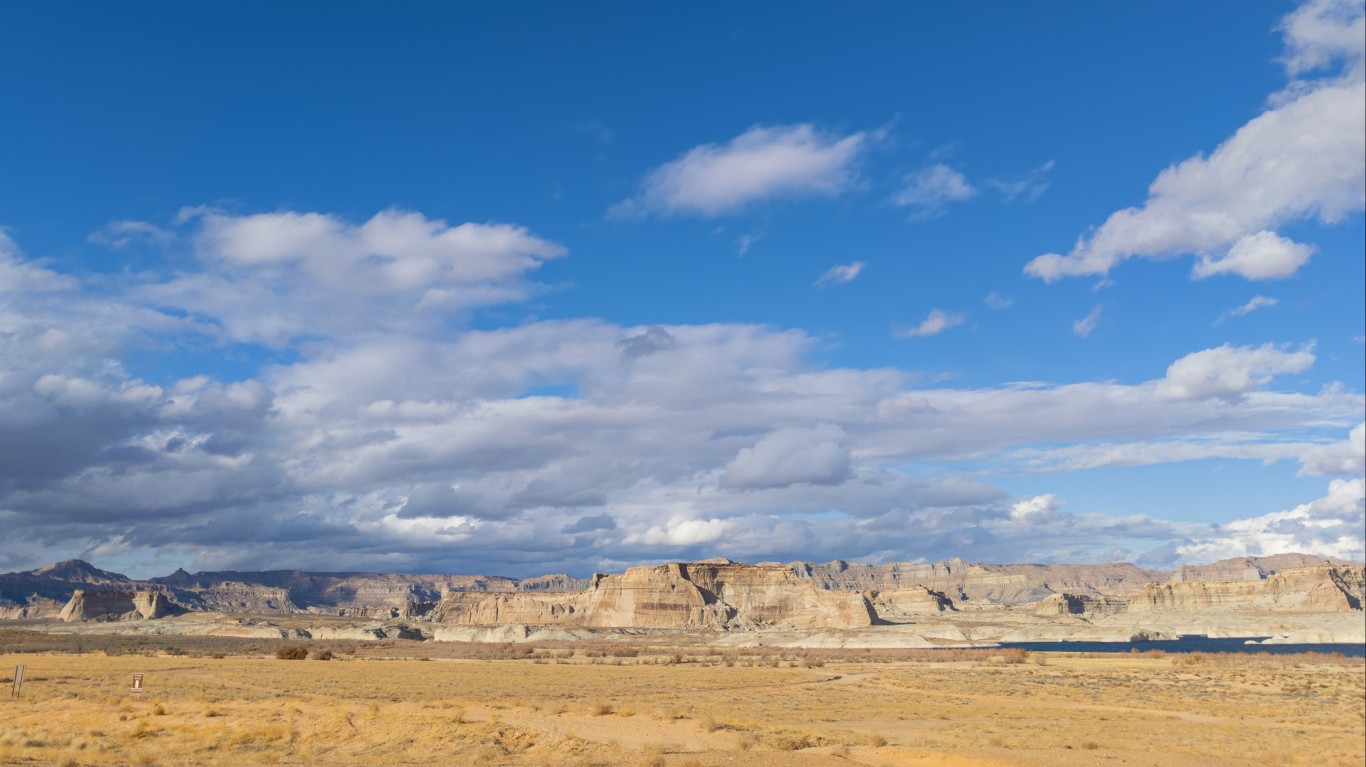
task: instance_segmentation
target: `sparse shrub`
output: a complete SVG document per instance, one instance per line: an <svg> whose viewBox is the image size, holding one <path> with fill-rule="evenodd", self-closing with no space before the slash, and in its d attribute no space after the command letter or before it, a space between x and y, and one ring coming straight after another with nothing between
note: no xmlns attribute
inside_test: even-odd
<svg viewBox="0 0 1366 767"><path fill-rule="evenodd" d="M302 645L295 645L285 644L276 649L275 658L282 660L305 660L308 656L308 650L306 646Z"/></svg>
<svg viewBox="0 0 1366 767"><path fill-rule="evenodd" d="M607 703L598 703L593 706L592 711L592 716L604 716L613 713L613 707Z"/></svg>
<svg viewBox="0 0 1366 767"><path fill-rule="evenodd" d="M310 656L317 660L328 661L334 659L334 651L329 648L313 652Z"/></svg>

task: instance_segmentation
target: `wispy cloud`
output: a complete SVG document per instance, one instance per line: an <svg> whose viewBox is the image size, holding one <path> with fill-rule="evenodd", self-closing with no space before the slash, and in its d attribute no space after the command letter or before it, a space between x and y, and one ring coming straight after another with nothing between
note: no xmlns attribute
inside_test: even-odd
<svg viewBox="0 0 1366 767"><path fill-rule="evenodd" d="M1011 307L1014 303L1014 299L997 291L993 291L983 298L983 303L993 310L1001 311Z"/></svg>
<svg viewBox="0 0 1366 767"><path fill-rule="evenodd" d="M1256 295L1245 304L1225 310L1220 316L1220 320L1231 317L1239 317L1244 316L1260 309L1273 307L1278 304L1277 299L1270 297L1260 295Z"/></svg>
<svg viewBox="0 0 1366 767"><path fill-rule="evenodd" d="M904 328L894 332L897 337L925 337L937 335L947 330L960 325L965 321L965 315L957 313L952 313L936 308L930 311L925 320L913 328Z"/></svg>
<svg viewBox="0 0 1366 767"><path fill-rule="evenodd" d="M1031 202L1037 199L1049 188L1050 184L1048 177L1055 165L1052 159L1020 176L1007 179L996 178L988 179L986 184L1001 195L1006 202L1014 202L1018 201Z"/></svg>
<svg viewBox="0 0 1366 767"><path fill-rule="evenodd" d="M763 232L757 231L742 234L736 239L737 255L743 257L748 254L752 247L764 237Z"/></svg>
<svg viewBox="0 0 1366 767"><path fill-rule="evenodd" d="M1103 305L1096 305L1087 315L1073 322L1072 327L1072 332L1077 335L1083 338L1089 337L1098 325L1103 309Z"/></svg>
<svg viewBox="0 0 1366 767"><path fill-rule="evenodd" d="M838 264L832 267L822 274L814 284L818 287L823 287L848 283L859 277L865 266L864 262L856 261L848 264Z"/></svg>
<svg viewBox="0 0 1366 767"><path fill-rule="evenodd" d="M944 164L934 164L906 176L901 187L891 200L894 205L911 209L913 216L922 218L940 215L949 203L967 201L979 193L960 172Z"/></svg>
<svg viewBox="0 0 1366 767"><path fill-rule="evenodd" d="M810 124L754 128L724 144L708 144L693 148L680 157L647 173L636 196L610 207L608 217L626 218L650 215L690 215L713 217L735 212L760 201L778 198L832 197L851 189L857 178L855 164L865 150L882 134L878 132L858 132L846 135L822 132Z"/></svg>
<svg viewBox="0 0 1366 767"><path fill-rule="evenodd" d="M89 242L120 250L136 243L150 243L156 245L165 245L176 241L177 237L175 232L145 221L127 220L121 220L112 222L91 233L87 238Z"/></svg>
<svg viewBox="0 0 1366 767"><path fill-rule="evenodd" d="M575 127L577 131L586 136L601 144L610 144L614 141L615 135L613 130L607 125L599 120L587 120L577 124Z"/></svg>

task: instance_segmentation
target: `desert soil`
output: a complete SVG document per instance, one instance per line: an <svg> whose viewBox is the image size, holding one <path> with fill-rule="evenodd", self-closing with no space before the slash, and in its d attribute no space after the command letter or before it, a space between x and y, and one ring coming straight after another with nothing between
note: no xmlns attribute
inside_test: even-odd
<svg viewBox="0 0 1366 767"><path fill-rule="evenodd" d="M361 652L339 652L333 660L282 660L270 655L0 653L0 680L22 662L28 676L20 699L10 699L8 681L0 689L0 765L501 765L682 767L796 765L857 765L941 767L1127 765L1137 767L1264 765L1366 766L1366 662L1322 656L1009 656L983 652L952 660L926 660L927 653L869 658L780 653L731 656L649 648L633 656L544 648L503 659L387 658ZM133 673L145 674L142 694L129 690Z"/></svg>

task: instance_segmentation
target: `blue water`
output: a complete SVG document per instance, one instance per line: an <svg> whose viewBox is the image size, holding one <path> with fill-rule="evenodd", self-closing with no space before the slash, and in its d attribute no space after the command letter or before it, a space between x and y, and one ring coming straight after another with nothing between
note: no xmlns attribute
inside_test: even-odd
<svg viewBox="0 0 1366 767"><path fill-rule="evenodd" d="M1029 642L1001 643L1001 647L1018 648L1033 652L1066 652L1125 653L1135 650L1140 652L1159 650L1170 653L1238 653L1257 654L1336 653L1351 657L1366 657L1366 644L1246 644L1247 638L1211 638L1201 635L1187 635L1175 640L1160 640L1117 642L1078 641L1074 642ZM1266 637L1252 637L1260 641Z"/></svg>

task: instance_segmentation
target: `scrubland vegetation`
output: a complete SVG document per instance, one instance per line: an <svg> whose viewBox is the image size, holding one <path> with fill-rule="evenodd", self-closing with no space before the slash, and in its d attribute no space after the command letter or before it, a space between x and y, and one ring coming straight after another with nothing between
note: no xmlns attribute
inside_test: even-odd
<svg viewBox="0 0 1366 767"><path fill-rule="evenodd" d="M0 765L80 765L424 764L697 767L716 765L1173 765L1293 765L1345 767L1366 764L1366 663L1337 656L1179 655L1045 655L1006 650L838 650L738 649L607 643L549 645L382 642L283 642L195 637L84 638L81 648L53 646L74 638L0 633L0 688L8 695L14 665L28 666L22 698L0 702ZM145 692L130 692L131 674L145 673Z"/></svg>

